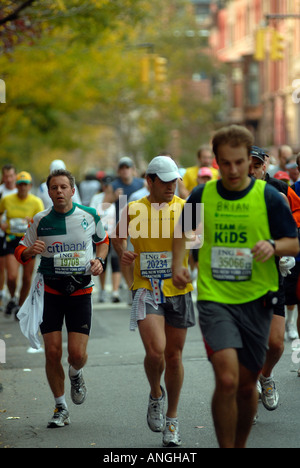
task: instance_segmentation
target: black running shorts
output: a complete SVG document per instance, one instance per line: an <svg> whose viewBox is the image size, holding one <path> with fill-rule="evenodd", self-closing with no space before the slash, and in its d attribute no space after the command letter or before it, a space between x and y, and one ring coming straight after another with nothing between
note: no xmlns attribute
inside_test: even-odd
<svg viewBox="0 0 300 468"><path fill-rule="evenodd" d="M5 239L3 246L4 251L4 255L14 255L14 252L17 246L18 246L21 239L21 237L16 237L8 242L6 238Z"/></svg>
<svg viewBox="0 0 300 468"><path fill-rule="evenodd" d="M74 296L65 296L52 294L45 292L44 295L44 304L43 321L40 326L41 333L44 334L56 331L61 331L65 319L66 327L68 332L74 332L89 335L91 327L92 309L91 294L87 294Z"/></svg>
<svg viewBox="0 0 300 468"><path fill-rule="evenodd" d="M288 305L295 305L300 303L300 262L296 262L296 263L295 267L291 269L291 274L284 278L285 298L285 304Z"/></svg>

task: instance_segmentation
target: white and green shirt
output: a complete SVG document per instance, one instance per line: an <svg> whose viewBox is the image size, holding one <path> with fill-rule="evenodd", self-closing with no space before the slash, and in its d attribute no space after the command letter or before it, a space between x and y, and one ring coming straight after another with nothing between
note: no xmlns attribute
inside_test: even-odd
<svg viewBox="0 0 300 468"><path fill-rule="evenodd" d="M46 245L45 251L41 255L41 260L38 271L44 275L90 275L90 261L93 257L93 243L100 243L105 239L106 233L102 225L100 218L95 209L73 203L73 207L69 212L62 214L55 211L53 207L47 209L35 215L20 243L26 247L32 246L36 240L44 241Z"/></svg>

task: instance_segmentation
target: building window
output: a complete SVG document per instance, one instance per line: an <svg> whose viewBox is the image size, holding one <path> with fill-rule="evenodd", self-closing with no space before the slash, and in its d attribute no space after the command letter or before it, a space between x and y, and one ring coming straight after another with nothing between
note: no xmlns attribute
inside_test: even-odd
<svg viewBox="0 0 300 468"><path fill-rule="evenodd" d="M259 64L256 62L250 62L249 65L248 78L246 82L246 95L247 105L251 106L255 106L259 105L260 101L260 93L259 70Z"/></svg>
<svg viewBox="0 0 300 468"><path fill-rule="evenodd" d="M197 0L191 0L194 5L195 11L196 21L201 24L205 22L210 16L210 2L206 0L205 1Z"/></svg>

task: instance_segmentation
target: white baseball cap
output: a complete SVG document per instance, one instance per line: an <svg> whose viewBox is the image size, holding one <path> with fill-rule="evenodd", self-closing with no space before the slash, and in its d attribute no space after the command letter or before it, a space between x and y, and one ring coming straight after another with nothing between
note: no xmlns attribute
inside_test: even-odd
<svg viewBox="0 0 300 468"><path fill-rule="evenodd" d="M181 174L180 176L179 170L174 160L167 156L157 156L150 162L146 171L146 175L152 174L156 174L162 182L169 182L178 178L182 179Z"/></svg>
<svg viewBox="0 0 300 468"><path fill-rule="evenodd" d="M66 169L66 165L65 165L64 161L57 159L58 160L53 160L51 164L50 165L50 173L56 170L62 169L64 170Z"/></svg>

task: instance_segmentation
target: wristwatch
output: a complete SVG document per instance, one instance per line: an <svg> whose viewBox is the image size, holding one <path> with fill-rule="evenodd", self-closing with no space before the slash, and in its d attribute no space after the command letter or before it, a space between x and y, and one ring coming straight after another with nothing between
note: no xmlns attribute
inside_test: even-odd
<svg viewBox="0 0 300 468"><path fill-rule="evenodd" d="M274 248L274 252L276 248L275 241L272 239L268 239L267 242L269 242L272 246Z"/></svg>
<svg viewBox="0 0 300 468"><path fill-rule="evenodd" d="M95 259L99 260L102 265L103 269L105 266L105 260L104 259L100 257L96 257Z"/></svg>

